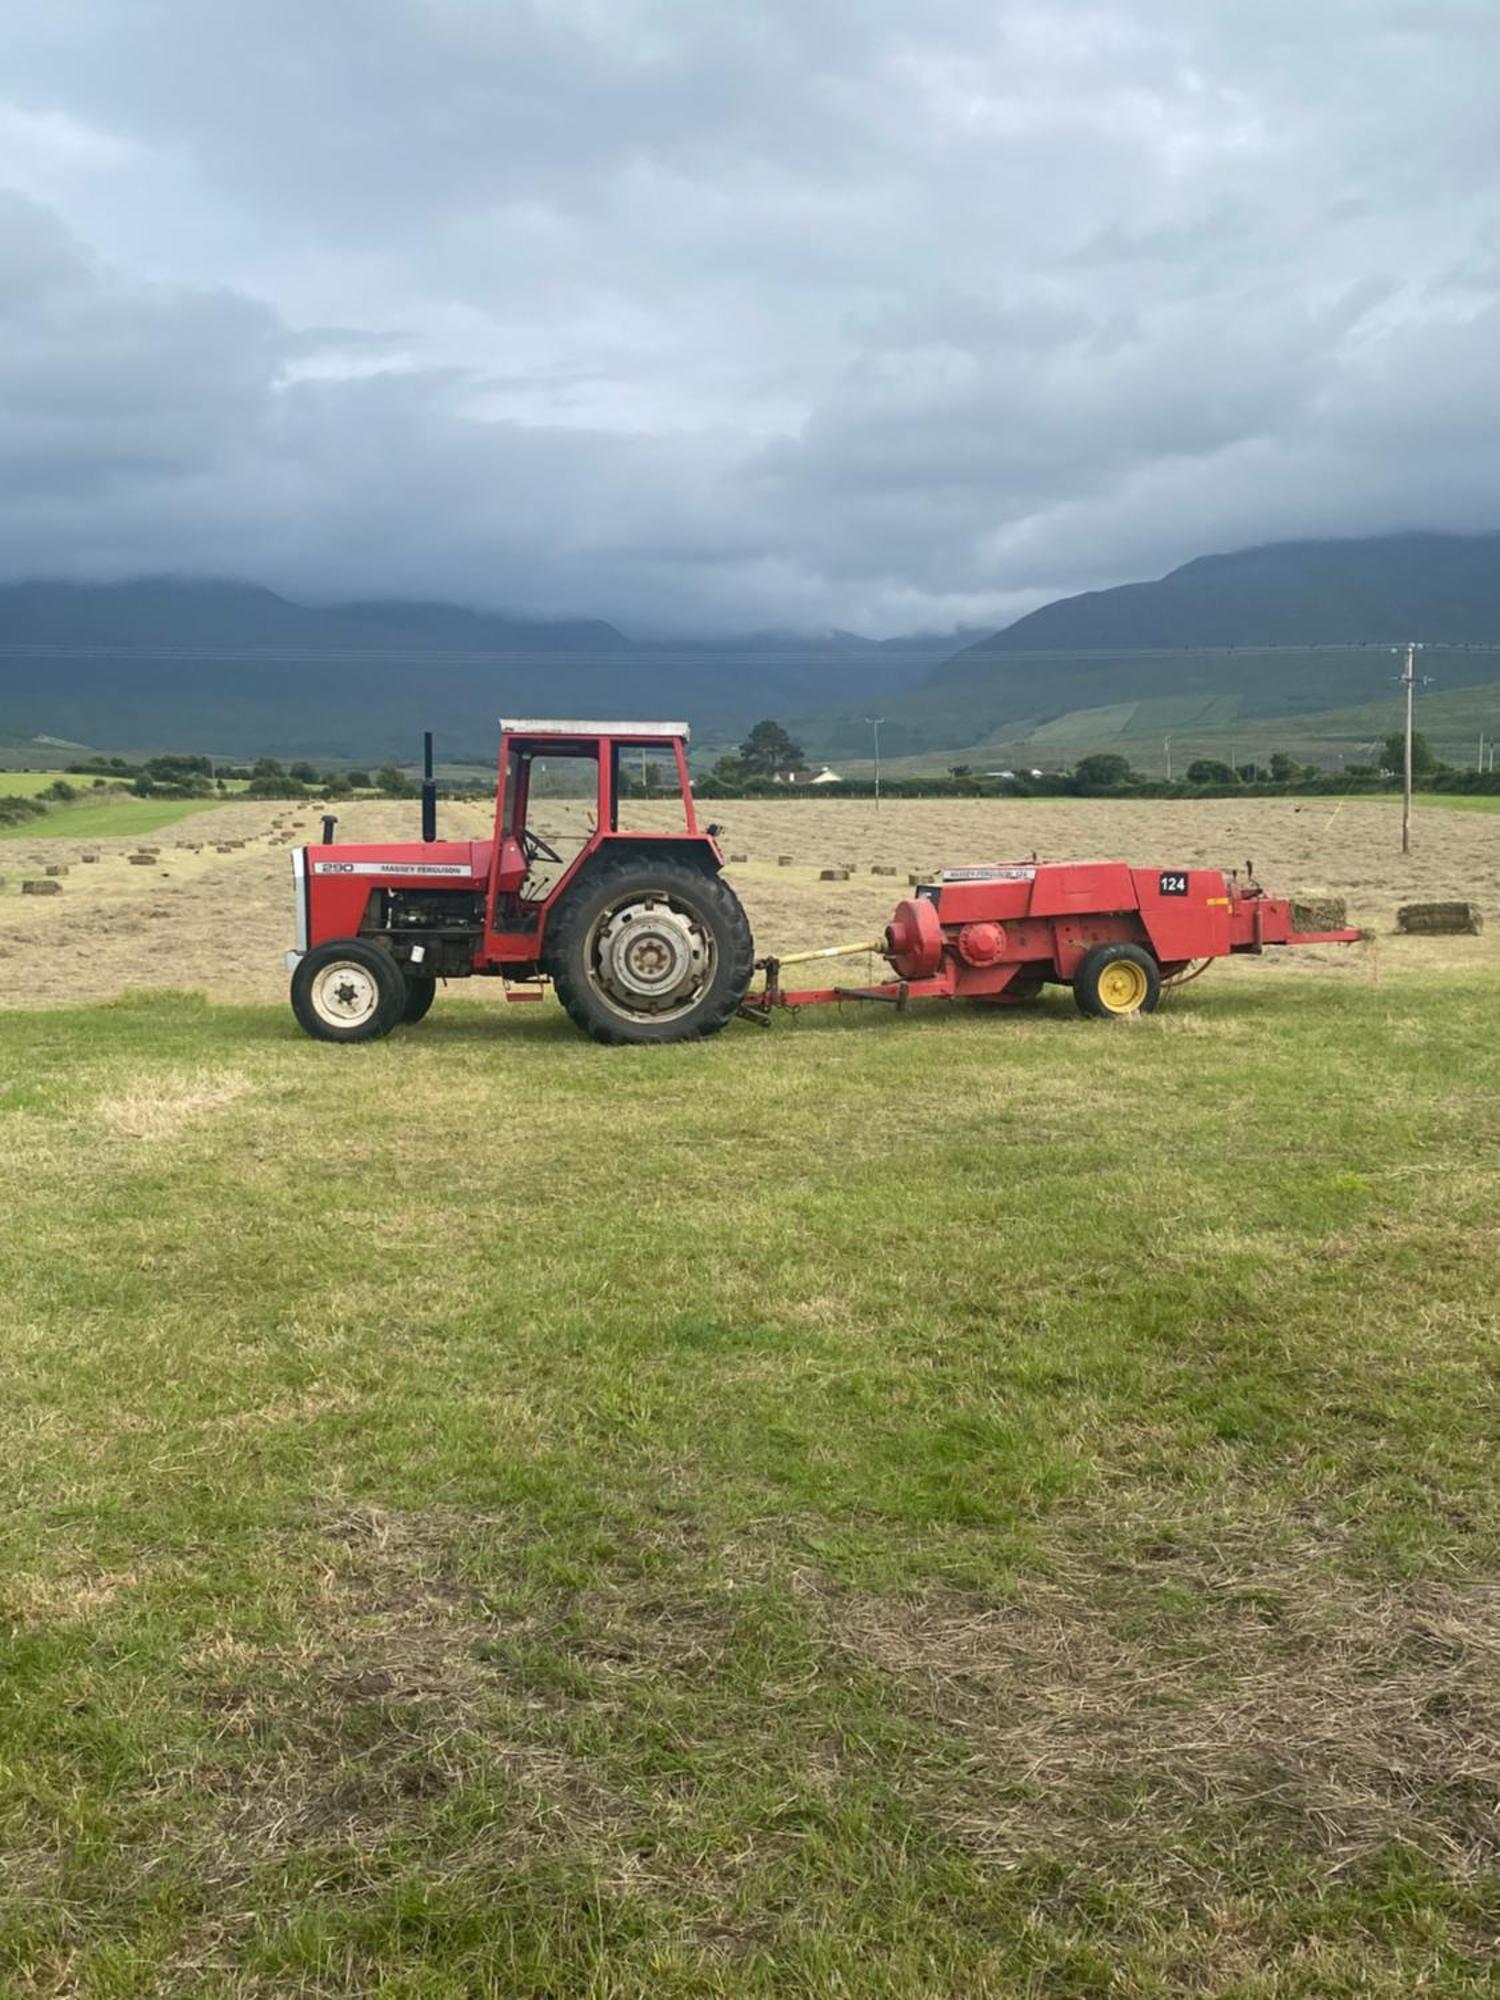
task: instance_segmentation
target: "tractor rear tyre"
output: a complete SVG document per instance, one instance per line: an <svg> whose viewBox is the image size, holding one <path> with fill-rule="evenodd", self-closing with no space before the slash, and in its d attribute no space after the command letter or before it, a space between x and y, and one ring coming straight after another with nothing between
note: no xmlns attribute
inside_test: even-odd
<svg viewBox="0 0 1500 2000"><path fill-rule="evenodd" d="M1116 1019L1154 1011L1161 996L1161 971L1150 953L1136 945L1122 942L1098 945L1086 954L1075 974L1073 985L1075 1002L1082 1014L1099 1019Z"/></svg>
<svg viewBox="0 0 1500 2000"><path fill-rule="evenodd" d="M429 1011L434 1001L437 982L435 978L406 975L405 980L404 1010L401 1018L404 1025L413 1025L421 1021Z"/></svg>
<svg viewBox="0 0 1500 2000"><path fill-rule="evenodd" d="M388 952L358 937L327 942L307 952L298 962L291 979L291 1005L298 1022L309 1036L330 1042L349 1043L375 1039L390 1033L402 1020L407 999L405 978Z"/></svg>
<svg viewBox="0 0 1500 2000"><path fill-rule="evenodd" d="M748 922L737 897L721 877L672 857L657 859L638 853L611 860L590 871L568 894L548 925L545 963L562 1004L576 1025L598 1042L609 1044L665 1043L706 1037L721 1030L741 1006L753 974L753 946Z"/></svg>

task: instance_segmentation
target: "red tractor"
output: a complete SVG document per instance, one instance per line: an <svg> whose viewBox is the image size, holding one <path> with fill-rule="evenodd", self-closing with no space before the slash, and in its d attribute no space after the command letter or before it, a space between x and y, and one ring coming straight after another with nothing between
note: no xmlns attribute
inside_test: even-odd
<svg viewBox="0 0 1500 2000"><path fill-rule="evenodd" d="M717 1033L741 1006L753 972L753 947L745 913L723 876L715 828L699 829L692 796L683 723L503 720L493 838L481 841L438 841L429 735L420 844L334 844L326 821L324 843L294 851L298 948L288 955L293 1012L309 1035L339 1043L372 1039L426 1015L438 980L483 974L525 984L548 978L573 1021L597 1040L609 1043L665 1042ZM669 832L630 829L620 823L635 795L627 774L638 765L649 782L655 757L672 769L683 825Z"/></svg>
<svg viewBox="0 0 1500 2000"><path fill-rule="evenodd" d="M1163 991L1218 958L1277 946L1356 942L1357 929L1298 932L1289 901L1265 895L1252 876L1194 867L1140 868L1120 862L994 864L950 870L899 904L881 938L757 963L743 907L723 877L716 828L697 826L681 723L502 721L494 834L488 841L438 841L429 735L420 844L335 845L328 820L323 844L294 851L298 947L288 955L293 1010L307 1033L329 1041L366 1041L426 1015L439 978L493 975L526 988L510 998L537 998L537 982L549 979L574 1022L602 1043L670 1042L714 1034L737 1014L765 1025L774 1009L845 1000L906 1004L919 996L1012 1004L1033 998L1047 982L1069 985L1082 1012L1105 1019L1151 1012ZM626 773L655 754L671 760L683 824L672 832L632 830L620 823L635 795ZM787 991L780 976L790 964L860 952L882 955L895 976L875 984Z"/></svg>

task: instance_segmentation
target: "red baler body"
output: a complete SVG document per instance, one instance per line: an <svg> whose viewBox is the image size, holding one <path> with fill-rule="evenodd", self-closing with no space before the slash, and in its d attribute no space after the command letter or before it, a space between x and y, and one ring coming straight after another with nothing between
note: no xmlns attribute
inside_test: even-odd
<svg viewBox="0 0 1500 2000"><path fill-rule="evenodd" d="M1040 980L1070 983L1086 955L1097 946L1118 943L1139 946L1156 959L1167 979L1184 972L1190 964L1236 953L1259 953L1268 946L1355 943L1361 934L1351 929L1297 933L1289 900L1265 895L1253 882L1207 868L1138 868L1120 861L1078 863L1014 863L951 870L898 905L881 947L896 977L875 987L783 990L778 960L766 961L766 990L751 997L753 1005L800 1005L840 999L964 998L1002 1002L1033 991Z"/></svg>

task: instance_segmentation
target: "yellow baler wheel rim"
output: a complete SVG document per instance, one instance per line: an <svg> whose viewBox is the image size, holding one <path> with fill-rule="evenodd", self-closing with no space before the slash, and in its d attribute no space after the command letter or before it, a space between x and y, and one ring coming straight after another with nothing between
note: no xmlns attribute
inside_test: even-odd
<svg viewBox="0 0 1500 2000"><path fill-rule="evenodd" d="M1097 989L1100 1002L1110 1013L1123 1015L1138 1011L1147 997L1149 988L1145 969L1132 961L1122 959L1111 963L1102 970L1097 981Z"/></svg>

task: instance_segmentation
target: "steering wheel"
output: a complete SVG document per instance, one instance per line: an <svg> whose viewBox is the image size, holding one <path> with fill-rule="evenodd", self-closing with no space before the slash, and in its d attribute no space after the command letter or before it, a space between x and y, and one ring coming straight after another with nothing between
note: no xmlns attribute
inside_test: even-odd
<svg viewBox="0 0 1500 2000"><path fill-rule="evenodd" d="M529 828L524 828L519 838L523 855L529 865L540 859L561 864L563 858L550 844Z"/></svg>

